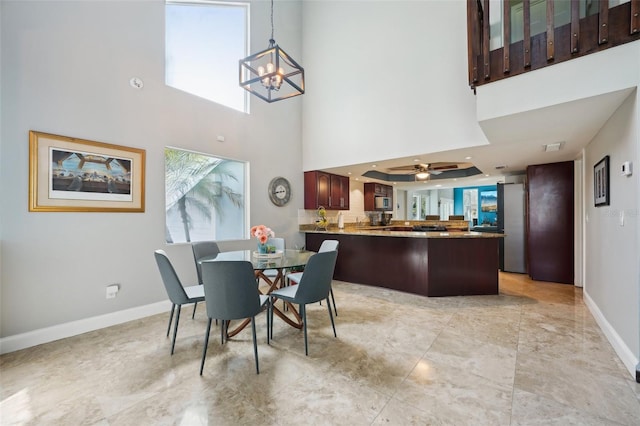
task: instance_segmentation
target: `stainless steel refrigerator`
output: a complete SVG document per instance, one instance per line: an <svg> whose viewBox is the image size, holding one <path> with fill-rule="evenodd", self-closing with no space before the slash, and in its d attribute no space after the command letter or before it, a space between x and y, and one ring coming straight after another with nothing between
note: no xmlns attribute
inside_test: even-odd
<svg viewBox="0 0 640 426"><path fill-rule="evenodd" d="M525 252L525 246L526 240L525 235L526 223L525 216L526 212L525 207L525 197L524 184L520 183L513 183L511 184L498 184L498 212L497 217L498 229L505 234L501 252L502 256L501 267L503 271L509 272L526 273Z"/></svg>

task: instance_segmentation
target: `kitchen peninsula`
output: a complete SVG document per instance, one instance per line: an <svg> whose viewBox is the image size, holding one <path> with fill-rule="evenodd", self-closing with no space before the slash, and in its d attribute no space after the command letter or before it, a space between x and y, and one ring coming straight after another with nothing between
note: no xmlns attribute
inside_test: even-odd
<svg viewBox="0 0 640 426"><path fill-rule="evenodd" d="M498 294L499 240L505 235L463 231L413 231L419 227L395 226L384 227L348 227L342 230L325 230L301 229L306 235L306 248L316 252L324 239L335 239L339 241L339 253L333 279L388 288L428 296L445 296Z"/></svg>

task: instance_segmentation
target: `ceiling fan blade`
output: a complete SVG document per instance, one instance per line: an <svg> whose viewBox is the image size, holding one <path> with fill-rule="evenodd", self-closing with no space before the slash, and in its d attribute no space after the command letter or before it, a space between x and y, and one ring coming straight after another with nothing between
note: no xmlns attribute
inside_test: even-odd
<svg viewBox="0 0 640 426"><path fill-rule="evenodd" d="M408 166L403 166L389 167L386 169L391 170L396 170L411 171L415 171L416 169L416 167L412 165Z"/></svg>

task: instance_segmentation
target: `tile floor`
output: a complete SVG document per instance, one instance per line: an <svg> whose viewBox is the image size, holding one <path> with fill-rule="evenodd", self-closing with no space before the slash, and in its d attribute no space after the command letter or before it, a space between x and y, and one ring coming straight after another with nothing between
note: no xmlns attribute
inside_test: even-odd
<svg viewBox="0 0 640 426"><path fill-rule="evenodd" d="M523 424L592 425L640 425L640 386L633 381L583 303L581 290L572 286L537 282L516 274L500 274L500 296L429 298L336 281L333 288L338 305L337 339L333 337L325 305L308 307L310 354L305 357L302 333L275 317L274 341L267 347L264 313L257 318L261 375L255 373L250 327L221 347L216 329L212 333L203 377L198 375L206 318L203 305L192 321L187 307L183 314L174 356L170 356L170 339L165 338L168 315L159 315L0 356L0 425L365 425L519 425Z"/></svg>

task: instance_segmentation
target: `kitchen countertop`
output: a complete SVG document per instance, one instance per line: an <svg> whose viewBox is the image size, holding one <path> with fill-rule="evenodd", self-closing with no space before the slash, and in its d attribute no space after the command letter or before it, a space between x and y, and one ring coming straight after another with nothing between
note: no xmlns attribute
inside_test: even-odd
<svg viewBox="0 0 640 426"><path fill-rule="evenodd" d="M417 238L504 238L504 234L485 233L481 232L455 231L436 231L432 232L416 231L403 231L383 230L390 227L379 226L375 227L350 228L346 228L342 230L304 230L300 232L309 233L331 234L352 235L392 237Z"/></svg>

